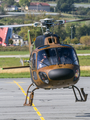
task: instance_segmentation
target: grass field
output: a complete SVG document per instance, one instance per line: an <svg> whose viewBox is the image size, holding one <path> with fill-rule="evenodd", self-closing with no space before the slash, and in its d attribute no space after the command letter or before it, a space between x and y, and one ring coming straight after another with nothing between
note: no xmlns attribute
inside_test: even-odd
<svg viewBox="0 0 90 120"><path fill-rule="evenodd" d="M80 66L90 66L90 56L78 56L79 60Z"/></svg>
<svg viewBox="0 0 90 120"><path fill-rule="evenodd" d="M5 67L20 66L21 66L20 59L20 58L0 58L0 68ZM29 78L30 76L30 72L24 72L20 73L0 73L0 78ZM80 66L90 66L90 56L80 56L78 57L79 59ZM30 53L26 51L24 52L20 51L16 52L17 51L13 52L15 51L11 52L0 52L0 55L19 55L28 54ZM83 70L81 72L81 76L90 76L90 72L88 69L87 71ZM84 53L90 53L90 50L77 50L78 55L79 54L82 53L86 54ZM24 60L29 60L29 58L22 58ZM27 65L27 63L24 64Z"/></svg>
<svg viewBox="0 0 90 120"><path fill-rule="evenodd" d="M21 66L20 59L21 58L0 58L0 68L5 67L20 66ZM22 58L22 60L29 60L29 58ZM23 64L26 65L27 65L27 63Z"/></svg>
<svg viewBox="0 0 90 120"><path fill-rule="evenodd" d="M77 54L89 54L90 52L90 50L76 50Z"/></svg>
<svg viewBox="0 0 90 120"><path fill-rule="evenodd" d="M90 77L90 71L86 70L85 72L85 70L81 70L80 75L80 76L85 77Z"/></svg>
<svg viewBox="0 0 90 120"><path fill-rule="evenodd" d="M31 76L30 77L30 72L23 72L21 73L0 73L0 78L30 78Z"/></svg>
<svg viewBox="0 0 90 120"><path fill-rule="evenodd" d="M0 51L0 55L25 55L29 54L29 51Z"/></svg>

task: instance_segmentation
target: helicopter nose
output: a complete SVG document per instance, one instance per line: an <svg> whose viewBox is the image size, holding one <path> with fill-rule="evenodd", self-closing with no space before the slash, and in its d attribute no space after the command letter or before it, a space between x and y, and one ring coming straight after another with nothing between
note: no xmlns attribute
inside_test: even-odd
<svg viewBox="0 0 90 120"><path fill-rule="evenodd" d="M68 69L64 68L65 69L57 69L51 70L48 74L50 79L53 80L64 80L69 79L73 77L74 77L74 71L72 69Z"/></svg>

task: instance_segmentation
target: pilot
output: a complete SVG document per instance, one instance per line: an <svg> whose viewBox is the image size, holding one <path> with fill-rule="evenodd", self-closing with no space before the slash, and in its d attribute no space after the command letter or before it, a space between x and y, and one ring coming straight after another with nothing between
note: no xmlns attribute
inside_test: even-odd
<svg viewBox="0 0 90 120"><path fill-rule="evenodd" d="M38 68L42 68L42 67L50 65L49 64L49 63L46 53L44 53L42 54L43 58L40 62L39 60Z"/></svg>
<svg viewBox="0 0 90 120"><path fill-rule="evenodd" d="M68 51L64 52L61 58L61 63L68 64L72 64L72 60L71 60L68 52L66 52Z"/></svg>

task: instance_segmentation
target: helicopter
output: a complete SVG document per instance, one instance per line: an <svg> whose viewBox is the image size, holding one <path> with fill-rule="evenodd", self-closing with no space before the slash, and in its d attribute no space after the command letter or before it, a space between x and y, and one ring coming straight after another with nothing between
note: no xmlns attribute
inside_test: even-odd
<svg viewBox="0 0 90 120"><path fill-rule="evenodd" d="M0 26L1 28L4 27L19 27L26 26L41 27L43 35L37 36L34 42L31 41L30 32L30 30L28 31L29 45L30 58L29 59L29 65L32 83L33 84L30 84L27 90L27 94L25 100L24 106L32 106L34 95L34 91L41 88L42 89L48 90L52 89L69 88L73 89L74 94L76 102L85 102L87 99L88 94L85 94L84 89L84 88L79 89L79 88L74 85L79 81L80 75L80 69L79 60L76 53L75 49L70 45L62 44L60 43L59 36L50 32L50 28L55 26L57 25L61 25L70 22L76 22L81 21L90 20L90 19L83 19L64 21L66 20L55 20L51 18L44 18L46 19L41 19L40 22L36 22L31 24L13 25ZM30 90L31 86L33 86L34 84L35 88L31 91ZM29 102L27 103L28 92L29 94L30 92L29 98ZM80 98L78 99L77 93L76 90L78 91ZM43 32L43 28L46 28L46 32Z"/></svg>

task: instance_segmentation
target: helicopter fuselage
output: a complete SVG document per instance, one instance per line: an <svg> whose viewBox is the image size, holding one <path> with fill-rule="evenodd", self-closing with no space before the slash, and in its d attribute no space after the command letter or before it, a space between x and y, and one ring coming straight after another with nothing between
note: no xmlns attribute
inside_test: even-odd
<svg viewBox="0 0 90 120"><path fill-rule="evenodd" d="M58 44L54 44L52 45L48 45L42 46L37 48L32 52L30 60L31 64L31 78L33 82L38 88L51 89L62 88L71 86L77 83L79 79L80 74L79 63L76 53L74 49L74 48L69 45L62 45ZM69 54L69 58L71 58L72 62L70 61L71 62L66 62L65 64L65 62L62 58L63 55L65 51L70 53L66 53ZM47 54L47 59L45 60L49 62L42 61L42 54L45 53ZM56 63L54 60L54 63L50 63L55 59L56 59ZM42 67L39 67L39 64L42 64Z"/></svg>

